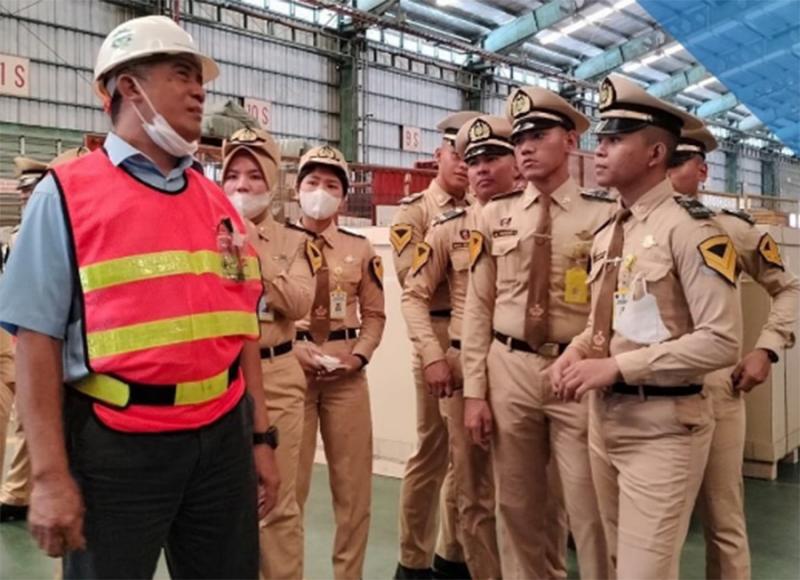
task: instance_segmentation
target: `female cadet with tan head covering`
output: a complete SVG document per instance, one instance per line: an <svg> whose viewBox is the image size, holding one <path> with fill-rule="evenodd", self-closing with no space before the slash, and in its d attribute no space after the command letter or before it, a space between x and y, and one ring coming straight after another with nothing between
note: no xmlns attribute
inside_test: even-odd
<svg viewBox="0 0 800 580"><path fill-rule="evenodd" d="M302 524L295 489L295 485L303 427L303 414L306 385L304 374L293 351L296 321L308 314L313 298L313 274L306 245L311 243L309 234L297 226L277 223L270 212L271 200L277 188L281 155L279 146L267 132L260 129L243 129L234 133L223 145L223 189L230 200L244 218L251 221L247 236L259 255L265 294L259 305L261 367L263 383L272 429L268 444L276 449L276 456L281 482L277 497L262 497L262 501L275 506L261 522L260 544L262 577L272 579L302 578Z"/></svg>
<svg viewBox="0 0 800 580"><path fill-rule="evenodd" d="M361 578L370 519L372 460L372 431L368 387L364 368L380 342L385 323L381 262L367 238L336 226L335 219L349 187L348 167L340 151L328 146L313 148L301 158L297 180L302 217L301 225L315 234L316 291L310 316L298 324L298 355L309 377L305 409L305 423L297 488L298 500L302 506L308 496L318 428L321 433L328 464L336 527L333 560L334 578Z"/></svg>

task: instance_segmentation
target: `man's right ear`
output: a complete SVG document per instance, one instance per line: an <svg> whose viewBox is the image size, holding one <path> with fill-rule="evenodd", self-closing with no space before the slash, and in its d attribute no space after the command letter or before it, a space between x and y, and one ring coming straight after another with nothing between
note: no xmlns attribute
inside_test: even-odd
<svg viewBox="0 0 800 580"><path fill-rule="evenodd" d="M131 74L120 74L116 80L116 90L124 97L128 99L137 100L142 99L142 94L139 83Z"/></svg>

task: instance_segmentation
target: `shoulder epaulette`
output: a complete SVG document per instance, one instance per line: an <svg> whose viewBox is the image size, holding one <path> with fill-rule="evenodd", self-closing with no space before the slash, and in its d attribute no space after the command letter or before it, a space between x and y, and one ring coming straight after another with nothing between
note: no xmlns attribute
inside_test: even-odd
<svg viewBox="0 0 800 580"><path fill-rule="evenodd" d="M444 223L462 215L466 213L466 209L462 207L452 209L437 216L433 221L433 225L438 225Z"/></svg>
<svg viewBox="0 0 800 580"><path fill-rule="evenodd" d="M711 217L714 215L713 211L699 201L695 198L687 196L675 196L674 198L676 202L687 211L692 218L697 219L706 219Z"/></svg>
<svg viewBox="0 0 800 580"><path fill-rule="evenodd" d="M359 238L366 239L366 236L360 234L353 231L340 226L337 226L337 230L343 234Z"/></svg>
<svg viewBox="0 0 800 580"><path fill-rule="evenodd" d="M511 197L518 196L522 194L524 190L518 190L507 193L499 194L492 197L490 201L493 202L502 199L506 199Z"/></svg>
<svg viewBox="0 0 800 580"><path fill-rule="evenodd" d="M306 235L314 237L316 235L309 230L298 224L293 223L287 219L283 225L288 228L294 230L301 232Z"/></svg>
<svg viewBox="0 0 800 580"><path fill-rule="evenodd" d="M612 203L616 202L616 198L611 195L609 191L600 189L594 190L581 191L581 196L586 199L605 202Z"/></svg>
<svg viewBox="0 0 800 580"><path fill-rule="evenodd" d="M615 218L613 215L610 217L593 231L592 234L593 238L595 236L613 222Z"/></svg>
<svg viewBox="0 0 800 580"><path fill-rule="evenodd" d="M736 217L752 225L756 225L756 222L752 215L742 209L736 210L725 208L722 211L722 213Z"/></svg>
<svg viewBox="0 0 800 580"><path fill-rule="evenodd" d="M424 196L424 192L419 192L406 196L399 200L399 203L406 205L414 202L420 200Z"/></svg>

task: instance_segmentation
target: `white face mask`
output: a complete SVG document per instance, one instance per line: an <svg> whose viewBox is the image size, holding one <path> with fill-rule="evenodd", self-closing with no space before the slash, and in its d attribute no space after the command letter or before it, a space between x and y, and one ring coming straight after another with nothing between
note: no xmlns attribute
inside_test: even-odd
<svg viewBox="0 0 800 580"><path fill-rule="evenodd" d="M239 192L238 191L228 196L228 198L241 216L247 219L253 219L269 208L271 203L272 196L267 194L259 194L255 195Z"/></svg>
<svg viewBox="0 0 800 580"><path fill-rule="evenodd" d="M301 208L304 214L311 218L318 220L324 220L333 216L337 211L341 202L341 199L332 195L320 187L311 191L301 191L299 195L299 200Z"/></svg>
<svg viewBox="0 0 800 580"><path fill-rule="evenodd" d="M184 139L167 121L161 114L157 112L146 93L141 86L138 80L132 79L141 92L153 114L151 122L146 121L139 109L134 104L134 110L142 122L143 129L154 143L163 150L173 156L178 158L192 155L198 150L198 145L196 141L190 142Z"/></svg>
<svg viewBox="0 0 800 580"><path fill-rule="evenodd" d="M613 329L629 340L638 344L654 344L664 342L672 336L669 331L663 323L655 296L647 292L646 281L642 278L637 277L631 284L630 296L624 305L618 308L614 318ZM643 294L639 299L633 300L637 280L641 281Z"/></svg>

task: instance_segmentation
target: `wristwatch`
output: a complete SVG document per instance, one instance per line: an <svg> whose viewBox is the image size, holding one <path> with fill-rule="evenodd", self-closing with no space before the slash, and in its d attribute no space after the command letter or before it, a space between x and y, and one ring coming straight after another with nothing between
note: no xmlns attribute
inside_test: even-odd
<svg viewBox="0 0 800 580"><path fill-rule="evenodd" d="M277 448L279 444L279 432L277 426L271 425L265 432L253 434L253 445L267 444L273 450Z"/></svg>

